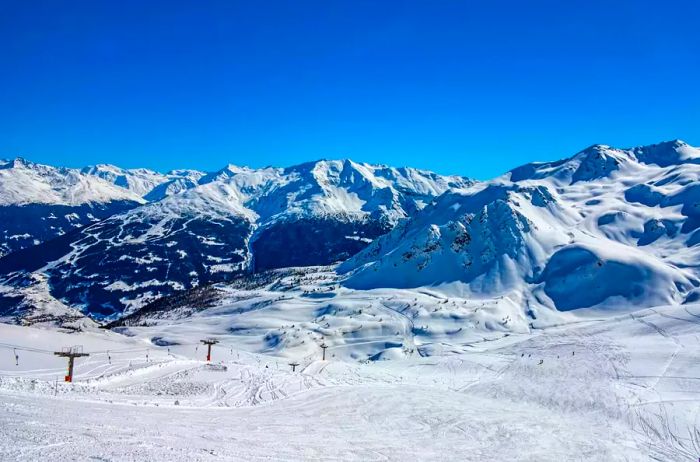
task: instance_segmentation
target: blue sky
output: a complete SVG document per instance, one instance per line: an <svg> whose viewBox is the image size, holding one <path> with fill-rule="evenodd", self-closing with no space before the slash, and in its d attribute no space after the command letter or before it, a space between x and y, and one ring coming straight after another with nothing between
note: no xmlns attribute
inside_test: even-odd
<svg viewBox="0 0 700 462"><path fill-rule="evenodd" d="M229 162L251 166L288 165L319 158L350 158L361 161L413 166L486 179L528 161L559 159L595 143L630 146L677 138L700 145L700 2L430 1L171 1L94 1L34 2L0 0L0 157L24 156L35 161L72 166L106 162L128 167L217 169Z"/></svg>

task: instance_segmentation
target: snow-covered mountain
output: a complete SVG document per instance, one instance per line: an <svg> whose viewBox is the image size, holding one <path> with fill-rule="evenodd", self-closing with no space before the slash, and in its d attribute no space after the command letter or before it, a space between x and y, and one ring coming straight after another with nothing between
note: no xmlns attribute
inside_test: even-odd
<svg viewBox="0 0 700 462"><path fill-rule="evenodd" d="M76 169L60 168L33 163L22 158L0 162L0 256L35 245L66 233L74 229L85 226L117 213L139 205L145 202L140 196L97 177L87 175Z"/></svg>
<svg viewBox="0 0 700 462"><path fill-rule="evenodd" d="M290 266L325 264L346 259L447 190L469 186L474 182L462 177L451 177L409 168L400 169L356 163L350 160L330 161L323 160L286 168L249 169L230 165L219 171L197 177L190 172L179 177L185 181L197 182L154 198L149 202L43 244L13 253L0 260L0 272L18 280L17 275L38 272L46 273L51 295L72 306L78 306L97 316L109 316L134 309L158 297L209 282L227 280L242 272ZM151 188L140 200L144 202L165 185L174 185L172 179L157 184L156 177L139 171L134 174L102 166L100 171L90 169L77 173L104 184L108 178L110 188L120 188L132 197Z"/></svg>
<svg viewBox="0 0 700 462"><path fill-rule="evenodd" d="M206 173L194 170L174 170L164 174L143 168L133 169L125 169L109 164L100 164L84 168L80 171L85 174L101 178L115 185L128 190L140 196L149 201L159 200L167 196L195 187Z"/></svg>
<svg viewBox="0 0 700 462"><path fill-rule="evenodd" d="M0 193L0 205L22 205L36 203L65 205L72 206L88 203L103 203L118 200L129 200L139 202L138 196L128 191L91 176L82 174L79 170L66 168L55 167L33 163L22 158L17 158L0 165L0 183L4 187Z"/></svg>
<svg viewBox="0 0 700 462"><path fill-rule="evenodd" d="M700 282L700 151L678 140L634 149L618 149L598 144L562 161L524 165L493 181L448 193L341 265L346 285L357 288L436 286L448 294L483 299L506 298L533 320L544 307L562 310L591 307L649 306L678 303L698 298Z"/></svg>
<svg viewBox="0 0 700 462"><path fill-rule="evenodd" d="M39 245L0 258L4 297L20 298L34 280L43 280L51 298L97 316L118 317L163 296L212 282L228 281L242 273L294 266L325 265L341 260L339 282L350 289L401 288L428 288L434 292L476 300L499 300L499 317L517 316L519 329L551 312L587 308L609 309L689 302L700 298L700 182L700 150L678 141L622 150L598 144L562 161L526 164L488 182L476 183L461 177L447 177L424 171L362 164L347 160L311 162L287 168L253 169L231 165L209 174L187 172L149 183L110 178L108 185L142 204ZM105 185L105 179L89 170L81 174ZM147 198L160 188L168 190L151 200Z"/></svg>

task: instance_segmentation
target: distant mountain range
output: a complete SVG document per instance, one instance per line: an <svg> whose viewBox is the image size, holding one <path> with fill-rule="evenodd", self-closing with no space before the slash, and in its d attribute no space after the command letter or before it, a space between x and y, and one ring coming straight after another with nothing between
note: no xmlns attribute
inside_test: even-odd
<svg viewBox="0 0 700 462"><path fill-rule="evenodd" d="M0 248L5 255L0 261L5 288L4 313L17 312L17 295L8 301L8 293L29 285L28 276L40 272L52 297L97 317L119 316L163 295L213 282L228 280L241 273L281 267L327 264L346 259L444 192L473 185L471 179L455 176L443 176L422 170L361 164L348 160L311 162L288 168L252 169L231 165L212 173L182 170L162 174L144 169L128 170L105 164L78 170L39 165L20 158L0 164L0 216Z"/></svg>
<svg viewBox="0 0 700 462"><path fill-rule="evenodd" d="M160 298L215 282L228 282L239 275L283 267L340 264L337 269L343 286L353 289L428 287L446 294L475 299L500 299L500 304L511 304L521 324L542 315L544 310L602 309L682 303L700 298L700 150L678 140L624 150L598 144L561 161L527 164L485 183L413 169L360 164L349 160L311 162L287 168L249 169L230 165L217 172L175 171L166 174L104 165L77 170L48 167L17 159L0 165L0 227L5 255L0 261L0 311L7 319L34 311L62 313L77 309L96 318L118 318Z"/></svg>

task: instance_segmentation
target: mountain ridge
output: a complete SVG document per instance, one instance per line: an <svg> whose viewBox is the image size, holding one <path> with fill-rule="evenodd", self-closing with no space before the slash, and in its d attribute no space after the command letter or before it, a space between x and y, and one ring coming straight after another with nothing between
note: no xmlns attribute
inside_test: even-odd
<svg viewBox="0 0 700 462"><path fill-rule="evenodd" d="M625 149L596 144L559 161L524 164L490 181L476 182L463 177L438 175L424 170L358 163L349 159L313 161L282 168L253 169L231 165L212 173L190 178L191 185L73 230L61 244L50 241L0 259L0 274L10 272L12 278L38 271L46 277L51 297L99 317L119 318L158 298L211 283L229 281L241 274L288 267L338 264L339 283L356 290L424 287L478 299L507 298L520 319L543 315L544 310L569 310L594 307L614 309L629 306L681 303L698 297L700 282L700 150L678 140ZM22 292L15 284L7 283L6 294ZM127 187L144 183L118 180ZM182 171L178 178L187 178L193 171ZM24 261L37 261L30 269ZM167 178L154 189L173 180Z"/></svg>
<svg viewBox="0 0 700 462"><path fill-rule="evenodd" d="M45 266L52 295L71 305L78 305L99 316L117 315L163 295L207 283L227 280L243 272L298 265L327 264L347 258L446 190L473 184L472 180L456 176L447 177L416 169L399 169L345 161L317 161L284 168L248 169L229 165L211 175L202 174L194 184L151 201L142 200L139 204L92 223L76 226L60 246L62 253L57 259L53 241L48 240L39 246L12 253L0 260L0 271L36 271ZM102 184L109 180L132 195L145 192L144 183L155 188L145 194L146 199L156 189L173 182L161 177L158 184L143 170L136 171L137 178L124 177L130 172L104 165L99 171L66 171Z"/></svg>
<svg viewBox="0 0 700 462"><path fill-rule="evenodd" d="M595 145L560 161L525 164L491 181L479 183L466 191L450 191L341 265L338 270L345 275L345 284L356 289L438 287L476 298L510 297L520 305L565 310L598 306L645 306L680 303L693 298L700 281L700 192L697 186L700 175L700 150L678 140L637 148L619 149L604 145Z"/></svg>

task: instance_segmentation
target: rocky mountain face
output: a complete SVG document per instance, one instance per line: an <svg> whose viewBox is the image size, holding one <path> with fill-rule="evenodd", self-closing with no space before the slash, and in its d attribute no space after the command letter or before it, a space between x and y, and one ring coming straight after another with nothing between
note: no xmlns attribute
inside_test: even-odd
<svg viewBox="0 0 700 462"><path fill-rule="evenodd" d="M5 232L12 237L24 229L17 207L39 210L37 221L52 223L53 217L66 216L63 207L79 207L92 210L75 215L93 220L77 222L75 226L49 226L50 233L36 234L34 230L25 230L31 240L10 249L0 261L4 299L17 300L32 284L30 275L40 274L45 278L47 295L99 318L120 316L162 296L212 282L226 281L242 273L283 267L328 264L348 258L449 189L466 187L474 183L466 178L442 176L414 169L366 165L347 160L312 162L288 168L249 169L230 165L213 173L178 171L162 175L142 169L126 170L104 165L78 170L62 169L23 162L23 167L9 166L1 180L23 194L8 195L8 222L18 229ZM61 182L61 175L70 175L75 181ZM28 198L20 204L11 203L16 197ZM93 196L86 193L92 189L100 193ZM29 195L27 189L42 190ZM104 214L92 211L104 207ZM118 203L118 197L129 199Z"/></svg>

